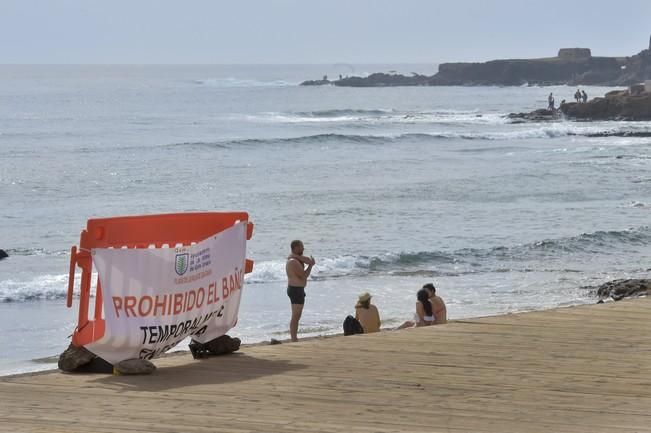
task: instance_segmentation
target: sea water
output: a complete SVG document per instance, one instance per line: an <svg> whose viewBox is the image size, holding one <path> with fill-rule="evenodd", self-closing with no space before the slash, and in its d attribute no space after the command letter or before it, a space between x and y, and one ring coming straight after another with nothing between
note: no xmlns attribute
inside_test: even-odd
<svg viewBox="0 0 651 433"><path fill-rule="evenodd" d="M186 211L245 210L256 225L254 237L248 244L248 256L256 261L254 272L246 277L238 325L230 334L248 343L286 338L290 310L283 265L292 239L301 239L317 263L309 283L300 336L337 333L361 291L371 292L386 327L395 326L414 315L416 291L425 283L433 281L448 307L449 318L454 319L597 302L594 286L615 278L647 277L651 262L651 122L513 122L505 114L545 107L548 93L570 100L575 87L414 87L378 88L298 87L300 80L385 70L433 74L434 65L318 66L0 66L0 245L11 257L0 262L0 375L52 367L55 356L67 346L78 313L65 307L70 246L76 245L87 218ZM585 87L591 98L612 89Z"/></svg>

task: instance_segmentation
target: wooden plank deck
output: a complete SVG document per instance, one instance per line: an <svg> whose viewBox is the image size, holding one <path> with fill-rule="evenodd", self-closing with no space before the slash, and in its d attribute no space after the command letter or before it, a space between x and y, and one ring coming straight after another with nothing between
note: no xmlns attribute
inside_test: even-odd
<svg viewBox="0 0 651 433"><path fill-rule="evenodd" d="M620 302L460 321L440 326L362 336L317 339L294 344L247 347L240 354L197 361L186 355L157 360L158 370L153 376L65 375L57 372L0 378L0 432L476 432L651 432L651 299L638 299Z"/></svg>

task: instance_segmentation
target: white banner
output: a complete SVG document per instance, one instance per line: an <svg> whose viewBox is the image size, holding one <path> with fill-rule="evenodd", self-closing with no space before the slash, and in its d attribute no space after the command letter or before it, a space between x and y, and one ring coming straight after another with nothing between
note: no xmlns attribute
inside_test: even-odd
<svg viewBox="0 0 651 433"><path fill-rule="evenodd" d="M198 341L204 343L223 335L236 324L244 278L246 247L246 222L240 222L232 227L192 246L176 248L124 249L93 249L91 254L101 282L106 330L101 339L84 347L112 364L132 358L152 359L167 351L189 336Z"/></svg>

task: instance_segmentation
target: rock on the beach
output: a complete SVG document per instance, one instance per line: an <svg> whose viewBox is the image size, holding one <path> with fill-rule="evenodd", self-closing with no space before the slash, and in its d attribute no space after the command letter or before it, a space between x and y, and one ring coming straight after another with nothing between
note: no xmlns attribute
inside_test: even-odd
<svg viewBox="0 0 651 433"><path fill-rule="evenodd" d="M597 294L601 300L602 299L610 297L617 301L626 298L651 294L651 279L621 279L619 280L614 280L601 285L597 289Z"/></svg>
<svg viewBox="0 0 651 433"><path fill-rule="evenodd" d="M9 257L9 256L4 250L0 249L0 260L4 259L5 258Z"/></svg>
<svg viewBox="0 0 651 433"><path fill-rule="evenodd" d="M212 340L206 343L200 343L194 340L192 340L189 346L192 356L196 359L211 356L229 354L239 350L242 341L238 338L233 338L227 335L223 335Z"/></svg>
<svg viewBox="0 0 651 433"><path fill-rule="evenodd" d="M83 347L78 347L71 344L59 357L58 364L59 369L66 372L72 372L82 366L91 362L95 358L94 354Z"/></svg>
<svg viewBox="0 0 651 433"><path fill-rule="evenodd" d="M131 359L127 360L124 360L114 365L114 372L121 375L136 375L151 374L156 370L156 366L151 362L147 360L141 359Z"/></svg>

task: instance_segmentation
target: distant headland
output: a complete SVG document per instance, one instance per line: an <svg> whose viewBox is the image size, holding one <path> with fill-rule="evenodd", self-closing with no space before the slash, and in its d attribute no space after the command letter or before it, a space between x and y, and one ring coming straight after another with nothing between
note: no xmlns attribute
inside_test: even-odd
<svg viewBox="0 0 651 433"><path fill-rule="evenodd" d="M625 57L594 57L589 48L561 48L556 57L532 59L518 59L494 60L482 63L442 63L437 74L430 76L417 74L405 75L390 73L374 73L365 77L341 77L336 80L328 80L326 76L320 80L309 80L300 84L305 86L330 85L349 87L431 86L484 86L488 85L509 86L534 85L584 85L627 86L651 79L651 37L649 47L634 55Z"/></svg>

